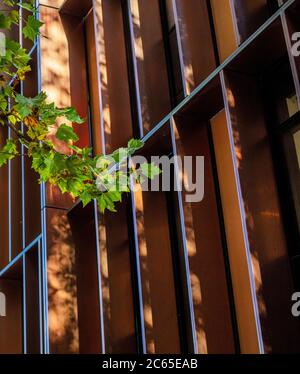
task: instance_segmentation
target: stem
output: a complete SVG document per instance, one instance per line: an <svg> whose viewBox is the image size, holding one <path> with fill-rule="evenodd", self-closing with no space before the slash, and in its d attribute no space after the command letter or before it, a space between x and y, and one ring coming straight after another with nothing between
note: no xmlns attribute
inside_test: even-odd
<svg viewBox="0 0 300 374"><path fill-rule="evenodd" d="M29 141L25 135L19 131L12 125L6 120L5 123L6 126L11 129L21 142L26 148L28 148L27 144L23 144L25 143L29 143Z"/></svg>

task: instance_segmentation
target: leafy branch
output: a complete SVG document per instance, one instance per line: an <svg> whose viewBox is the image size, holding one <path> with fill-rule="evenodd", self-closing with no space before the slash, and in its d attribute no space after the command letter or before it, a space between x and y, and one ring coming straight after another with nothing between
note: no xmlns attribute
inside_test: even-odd
<svg viewBox="0 0 300 374"><path fill-rule="evenodd" d="M81 200L84 206L96 199L101 213L106 210L115 211L116 203L122 201L123 193L129 192L130 177L138 181L142 178L153 178L161 172L154 164L144 164L137 170L128 167L127 161L135 152L143 147L143 141L131 139L126 148L117 149L112 155L99 155L92 157L92 148L82 148L75 146L79 139L72 127L72 123L81 124L85 122L72 107L64 108L58 108L54 103L49 101L46 93L42 92L34 97L27 97L17 92L19 84L26 79L26 75L31 71L29 54L18 42L7 37L5 54L0 57L0 127L9 129L12 136L3 141L4 145L0 151L0 167L16 157L25 155L31 159L33 168L40 176L40 182L47 182L58 187L62 193L69 193ZM20 24L20 6L30 14L23 21L22 33L25 38L34 42L39 35L42 24L36 17L36 10L34 0L29 0L21 2L14 0L2 0L8 8L0 11L0 30L10 30ZM58 145L58 144L63 145L63 153ZM59 127L57 123L63 123ZM55 131L55 137L51 136ZM22 147L22 155L19 152Z"/></svg>

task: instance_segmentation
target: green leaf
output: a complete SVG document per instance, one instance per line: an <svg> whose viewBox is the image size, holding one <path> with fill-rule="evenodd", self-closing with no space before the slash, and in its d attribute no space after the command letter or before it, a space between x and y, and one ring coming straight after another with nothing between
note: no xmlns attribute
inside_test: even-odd
<svg viewBox="0 0 300 374"><path fill-rule="evenodd" d="M141 165L141 170L143 174L143 175L152 180L161 173L161 171L159 167L158 167L153 163L145 163Z"/></svg>
<svg viewBox="0 0 300 374"><path fill-rule="evenodd" d="M8 29L12 26L11 25L12 22L10 18L6 16L2 13L0 13L0 29Z"/></svg>
<svg viewBox="0 0 300 374"><path fill-rule="evenodd" d="M5 59L11 64L18 69L22 68L27 65L31 58L30 57L27 53L25 49L21 48L20 44L17 42L8 38L6 38L6 54Z"/></svg>
<svg viewBox="0 0 300 374"><path fill-rule="evenodd" d="M9 115L8 118L9 122L14 125L18 122L18 120L16 116L14 115Z"/></svg>
<svg viewBox="0 0 300 374"><path fill-rule="evenodd" d="M127 148L120 148L113 152L113 154L111 156L116 163L118 164L122 162L125 162L128 158L130 154L129 149Z"/></svg>
<svg viewBox="0 0 300 374"><path fill-rule="evenodd" d="M62 124L58 129L56 134L56 138L67 143L70 141L78 141L79 139L77 135L74 131L73 128L65 124Z"/></svg>
<svg viewBox="0 0 300 374"><path fill-rule="evenodd" d="M0 95L0 108L3 112L6 111L7 107L7 100L5 96L4 95Z"/></svg>
<svg viewBox="0 0 300 374"><path fill-rule="evenodd" d="M82 155L83 151L82 149L78 147L73 145L69 145L69 148L78 154Z"/></svg>
<svg viewBox="0 0 300 374"><path fill-rule="evenodd" d="M15 4L16 3L12 0L3 0L3 3L9 6L14 6Z"/></svg>
<svg viewBox="0 0 300 374"><path fill-rule="evenodd" d="M132 139L128 142L128 146L129 154L131 155L144 146L144 142L140 140L136 139Z"/></svg>
<svg viewBox="0 0 300 374"><path fill-rule="evenodd" d="M85 191L80 194L80 198L82 202L83 206L84 207L88 205L93 199L93 197L89 192L85 190Z"/></svg>
<svg viewBox="0 0 300 374"><path fill-rule="evenodd" d="M18 154L16 142L14 140L10 139L9 138L6 142L5 146L0 151L0 167L1 167L7 163L7 161L12 159Z"/></svg>
<svg viewBox="0 0 300 374"><path fill-rule="evenodd" d="M34 42L36 37L39 35L39 30L43 23L38 20L32 15L30 15L27 20L26 25L27 26L23 27L23 33L26 38L29 39Z"/></svg>
<svg viewBox="0 0 300 374"><path fill-rule="evenodd" d="M112 202L121 202L122 200L122 193L118 191L108 191L106 195L106 197L107 195Z"/></svg>
<svg viewBox="0 0 300 374"><path fill-rule="evenodd" d="M32 109L28 106L22 105L23 104L18 104L14 106L14 110L19 113L20 116L22 120L26 117L30 115L32 113Z"/></svg>
<svg viewBox="0 0 300 374"><path fill-rule="evenodd" d="M41 106L42 104L46 102L47 96L47 95L44 91L40 92L37 96L32 99L33 105L37 107Z"/></svg>
<svg viewBox="0 0 300 374"><path fill-rule="evenodd" d="M67 181L66 179L61 179L57 182L58 186L63 194L67 192L68 192Z"/></svg>
<svg viewBox="0 0 300 374"><path fill-rule="evenodd" d="M27 3L23 2L22 3L18 3L19 6L24 9L30 11L28 12L36 13L37 11L34 5L34 2Z"/></svg>
<svg viewBox="0 0 300 374"><path fill-rule="evenodd" d="M15 100L17 104L14 106L14 110L19 113L20 116L22 120L26 117L32 113L33 102L31 98L27 98L22 95L16 95L16 99Z"/></svg>
<svg viewBox="0 0 300 374"><path fill-rule="evenodd" d="M16 24L17 25L19 24L19 20L20 16L18 11L16 10L12 10L9 15L9 17L12 23Z"/></svg>
<svg viewBox="0 0 300 374"><path fill-rule="evenodd" d="M75 109L70 107L71 108L67 108L63 110L62 109L62 113L65 117L67 119L71 122L79 124L81 124L85 122L79 115Z"/></svg>
<svg viewBox="0 0 300 374"><path fill-rule="evenodd" d="M107 206L106 201L103 194L101 194L97 199L98 206L100 210L101 213L104 213Z"/></svg>

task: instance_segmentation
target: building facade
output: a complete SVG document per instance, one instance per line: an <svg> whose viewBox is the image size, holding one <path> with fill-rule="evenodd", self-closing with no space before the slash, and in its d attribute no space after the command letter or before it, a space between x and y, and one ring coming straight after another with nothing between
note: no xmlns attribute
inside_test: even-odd
<svg viewBox="0 0 300 374"><path fill-rule="evenodd" d="M75 106L87 124L74 126L80 137L80 146L92 146L95 153L109 153L135 137L145 140L143 156L205 156L204 199L190 203L186 197L189 191L147 192L137 189L119 204L117 213L99 214L94 203L83 209L80 203L49 185L39 185L26 157L17 158L0 170L0 288L2 304L0 319L0 353L285 353L300 352L300 320L291 314L293 293L300 290L300 111L300 52L297 48L297 34L300 21L300 0L42 0L39 5L39 17L44 22L41 39L32 45L24 44L32 53L32 72L19 90L31 97L44 89L58 106ZM175 182L184 178L174 166ZM12 134L1 134L1 142Z"/></svg>

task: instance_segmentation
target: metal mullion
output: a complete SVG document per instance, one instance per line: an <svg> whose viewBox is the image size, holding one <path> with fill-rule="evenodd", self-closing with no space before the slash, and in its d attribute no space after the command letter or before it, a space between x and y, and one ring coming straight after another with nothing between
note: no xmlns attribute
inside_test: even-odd
<svg viewBox="0 0 300 374"><path fill-rule="evenodd" d="M12 266L18 262L22 257L24 255L35 245L36 245L39 240L41 239L42 235L43 234L40 234L20 253L11 261L10 262L5 268L0 271L0 277L3 277L8 270L12 268Z"/></svg>
<svg viewBox="0 0 300 374"><path fill-rule="evenodd" d="M94 208L95 224L96 238L97 260L98 282L98 289L99 305L100 309L99 311L100 315L101 337L101 344L102 354L106 354L105 336L104 315L102 288L102 282L101 263L100 244L99 229L98 208L96 200L94 200Z"/></svg>
<svg viewBox="0 0 300 374"><path fill-rule="evenodd" d="M41 201L41 227L42 231L41 238L41 252L40 256L41 262L41 276L42 280L41 282L42 292L41 292L43 300L42 299L43 327L43 343L44 353L47 354L50 352L49 343L49 336L48 313L48 303L47 262L47 247L46 214L46 198L45 183L41 183L40 189ZM37 70L38 92L42 91L41 61L41 55L40 36L38 36L35 45L32 47L37 49ZM37 9L37 19L40 19L40 5ZM37 4L39 4L39 1L37 0Z"/></svg>
<svg viewBox="0 0 300 374"><path fill-rule="evenodd" d="M102 152L105 156L106 152L106 145L105 130L104 126L103 109L103 97L102 86L100 68L100 48L101 44L100 35L98 35L96 27L97 23L97 17L95 9L95 7L93 4L93 12L94 34L95 41L96 59L97 73L96 75L99 98L100 118L100 122L101 138L101 142Z"/></svg>
<svg viewBox="0 0 300 374"><path fill-rule="evenodd" d="M26 297L26 254L23 254L22 259L22 263L23 275L22 273L23 282L22 286L23 290L23 301L22 305L23 309L23 353L26 354L27 354L27 310Z"/></svg>
<svg viewBox="0 0 300 374"><path fill-rule="evenodd" d="M39 302L39 326L40 346L40 354L44 353L43 330L43 291L42 270L42 260L41 245L41 241L39 241L38 244L38 274Z"/></svg>
<svg viewBox="0 0 300 374"><path fill-rule="evenodd" d="M11 176L11 160L8 160L8 240L9 264L12 260L12 204L11 199L12 201L12 195ZM11 137L11 130L9 127L8 132L8 139L12 138ZM8 104L9 109L10 109L11 103L9 99Z"/></svg>
<svg viewBox="0 0 300 374"><path fill-rule="evenodd" d="M138 133L133 135L141 138L143 135L143 124L140 93L138 71L135 51L134 40L134 35L132 17L131 11L130 0L122 0L122 9L124 28L124 35L126 47L127 60L128 74L128 78L130 91L131 103L131 107L132 117L136 127L136 131L133 127L133 131Z"/></svg>
<svg viewBox="0 0 300 374"><path fill-rule="evenodd" d="M185 75L185 71L184 56L183 51L182 42L179 24L178 14L177 9L176 0L172 0L172 6L174 15L175 23L176 34L178 50L179 57L180 63L181 76L182 84L184 94L184 98L188 96L187 91L187 81Z"/></svg>
<svg viewBox="0 0 300 374"><path fill-rule="evenodd" d="M43 293L42 291L43 299L43 325L44 347L44 353L50 353L49 342L49 335L48 312L48 289L47 266L47 247L46 224L46 208L43 208L41 212L42 230L42 250L41 259L42 267L41 271L42 277L42 285Z"/></svg>
<svg viewBox="0 0 300 374"><path fill-rule="evenodd" d="M23 248L27 247L26 246L26 231L25 224L26 226L25 217L25 182L24 161L24 146L25 145L21 144L21 176L22 182L21 180L22 188L21 186L22 192L22 240ZM23 35L22 31L23 25L23 9L20 5L19 12L20 19L19 24L19 42L22 49L23 47ZM24 96L24 82L20 81L20 94ZM22 121L21 126L21 131L24 132L24 125ZM22 4L23 0L20 0L20 4Z"/></svg>
<svg viewBox="0 0 300 374"><path fill-rule="evenodd" d="M138 354L147 354L146 339L145 331L144 314L144 310L142 288L142 284L140 264L139 248L137 230L136 212L135 205L134 194L131 192L129 198L128 221L128 234L130 241L130 253L131 271L133 287L133 297L134 309L136 324L136 328L138 348ZM130 185L133 186L133 182L131 177ZM132 187L131 191L133 191Z"/></svg>

